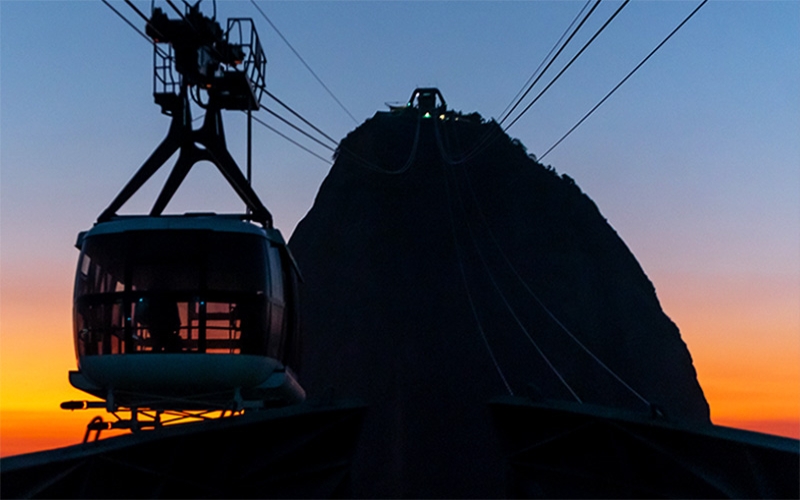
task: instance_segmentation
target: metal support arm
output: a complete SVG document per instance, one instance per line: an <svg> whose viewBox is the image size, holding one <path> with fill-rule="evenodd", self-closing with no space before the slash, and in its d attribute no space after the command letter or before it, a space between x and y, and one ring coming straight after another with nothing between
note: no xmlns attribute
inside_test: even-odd
<svg viewBox="0 0 800 500"><path fill-rule="evenodd" d="M272 227L272 217L255 192L228 151L225 140L220 107L216 105L213 98L209 103L203 125L197 130L192 129L192 120L187 88L183 86L180 97L175 101L170 128L166 137L99 217L98 222L110 220L116 213L138 190L176 151L180 151L178 158L149 215L156 216L161 214L194 164L203 160L209 161L216 166L249 210L252 218L268 227Z"/></svg>

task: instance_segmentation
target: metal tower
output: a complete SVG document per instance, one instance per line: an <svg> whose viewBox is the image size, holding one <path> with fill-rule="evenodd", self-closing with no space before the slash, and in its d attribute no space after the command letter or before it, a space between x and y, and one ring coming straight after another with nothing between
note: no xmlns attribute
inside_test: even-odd
<svg viewBox="0 0 800 500"><path fill-rule="evenodd" d="M194 164L205 159L214 164L244 202L252 219L268 227L272 227L272 216L249 184L250 138L250 112L258 109L265 88L266 58L251 18L230 18L224 31L214 17L210 18L200 13L199 3L188 6L178 19L171 19L159 8L153 8L145 33L154 41L153 96L163 113L173 118L165 138L98 218L98 222L110 221L122 205L178 150L178 158L149 215L156 216L161 214ZM240 110L248 112L248 179L244 175L227 149L221 110ZM206 110L202 127L193 130L190 99Z"/></svg>

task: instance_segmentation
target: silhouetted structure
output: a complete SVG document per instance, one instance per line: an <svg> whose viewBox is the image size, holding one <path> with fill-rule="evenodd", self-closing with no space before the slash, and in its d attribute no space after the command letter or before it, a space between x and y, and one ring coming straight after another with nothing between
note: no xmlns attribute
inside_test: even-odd
<svg viewBox="0 0 800 500"><path fill-rule="evenodd" d="M513 498L797 498L800 493L800 447L797 440L724 427L670 422L606 407L553 402L534 403L521 398L504 397L492 402L490 406L495 424L502 439L507 465L506 496Z"/></svg>
<svg viewBox="0 0 800 500"><path fill-rule="evenodd" d="M495 123L480 123L480 116L451 113L426 118L412 108L378 114L342 140L336 161L320 190L312 209L298 226L289 244L303 272L304 385L311 395L332 387L337 396L362 398L371 406L354 465L354 493L370 497L487 497L504 495L504 462L486 406L488 399L510 393L562 400L574 400L641 413L664 413L673 421L709 425L709 410L678 329L661 310L654 288L626 246L575 182L534 161L520 144L506 137Z"/></svg>
<svg viewBox="0 0 800 500"><path fill-rule="evenodd" d="M377 115L347 137L312 209L289 242L303 270L304 385L316 401L207 422L181 425L0 460L0 496L5 497L477 497L798 497L800 445L796 440L713 426L688 352L675 325L662 312L653 287L630 252L573 180L537 163L494 123L484 124L479 115L447 112L437 89L418 89L417 104ZM243 330L254 320L238 308L235 317ZM169 317L166 306L150 315ZM142 301L143 323L151 320ZM438 94L443 106L431 108Z"/></svg>
<svg viewBox="0 0 800 500"><path fill-rule="evenodd" d="M154 49L153 95L163 114L173 117L167 135L106 208L92 228L79 234L76 246L81 252L75 279L73 321L78 370L69 372L71 385L103 401L70 401L62 403L62 409L105 408L116 417L107 423L100 418L89 424L91 429L161 427L162 412L173 412L260 409L300 403L306 396L293 371L299 368L300 335L296 303L299 274L282 236L274 226L271 215L249 183L251 137L248 132L248 178L241 171L226 146L222 110L256 111L265 90L266 58L251 18L229 18L225 31L216 19L203 15L198 1L173 20L153 4L146 30ZM193 166L202 160L214 164L245 205L246 213L225 215L212 212L165 216L163 212ZM177 152L178 157L148 216L121 216L116 213ZM203 124L195 130L192 117L192 102L206 110ZM121 418L120 412L130 412L130 418Z"/></svg>
<svg viewBox="0 0 800 500"><path fill-rule="evenodd" d="M334 405L297 405L267 412L253 412L241 416L198 423L169 426L156 431L143 432L47 451L5 458L0 461L0 497L7 498L311 498L344 497L350 494L349 467L365 408L353 402L339 402Z"/></svg>

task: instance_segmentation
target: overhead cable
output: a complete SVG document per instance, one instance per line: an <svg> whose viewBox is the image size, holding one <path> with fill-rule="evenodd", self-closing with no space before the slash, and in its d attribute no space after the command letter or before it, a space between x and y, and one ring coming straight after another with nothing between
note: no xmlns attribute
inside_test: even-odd
<svg viewBox="0 0 800 500"><path fill-rule="evenodd" d="M492 241L508 267L520 283L534 300L562 331L563 331L585 352L602 368L627 389L636 397L647 405L651 403L634 389L609 367L577 338L558 318L533 291L514 266L495 236L478 200L467 169L463 169L463 174L467 182L466 183L472 199Z"/></svg>
<svg viewBox="0 0 800 500"><path fill-rule="evenodd" d="M266 111L280 120L292 128L304 135L318 144L334 153L335 149L324 143L299 127L289 121L270 109L263 105L261 105L260 108Z"/></svg>
<svg viewBox="0 0 800 500"><path fill-rule="evenodd" d="M538 158L540 160L546 156L564 140L588 118L592 114L619 88L653 55L687 22L694 16L697 11L706 4L708 0L704 0L665 38L607 94L588 112L553 145L543 154Z"/></svg>
<svg viewBox="0 0 800 500"><path fill-rule="evenodd" d="M467 217L465 225L469 233L472 243L495 290L518 326L550 369L556 376L562 384L575 399L579 403L584 403L565 379L531 335L520 319L500 288L494 275L478 245L477 240L471 226L469 217ZM460 205L466 216L466 211L463 199L456 184L456 192Z"/></svg>
<svg viewBox="0 0 800 500"><path fill-rule="evenodd" d="M406 173L410 169L414 162L418 149L422 118L419 112L414 137L409 156L403 166L395 170L388 170L365 159L351 150L340 146L340 151L353 157L360 165L368 170L374 171L381 174L390 175L398 175Z"/></svg>
<svg viewBox="0 0 800 500"><path fill-rule="evenodd" d="M163 52L156 44L154 40L153 40L137 27L124 15L114 7L106 0L100 0L115 13L127 24L149 43L154 46L155 50L160 53L159 54L168 59L170 56Z"/></svg>
<svg viewBox="0 0 800 500"><path fill-rule="evenodd" d="M500 114L501 120L512 105L536 76L542 67L561 43L564 38L567 34L569 32L591 2L591 0L587 0L585 4L565 30L538 66L505 108Z"/></svg>
<svg viewBox="0 0 800 500"><path fill-rule="evenodd" d="M518 121L531 107L560 77L574 62L593 42L630 1L631 0L625 0L620 6L591 38L584 45L579 51L537 96L532 102L528 104L518 116L507 126L503 129L506 131Z"/></svg>
<svg viewBox="0 0 800 500"><path fill-rule="evenodd" d="M538 78L531 84L521 98L519 98L513 108L503 117L496 130L488 132L478 141L477 145L457 160L450 160L450 163L454 165L468 162L473 158L484 150L505 131L519 119L553 84L564 72L581 54L605 28L630 0L626 0L616 11L555 77L548 85L520 114L513 122L504 129L502 127L502 122L508 118L513 111L522 101L527 94L545 73L589 17L594 11L599 4L601 0L597 0L592 7L559 50L557 54L552 58L545 69L540 73Z"/></svg>
<svg viewBox="0 0 800 500"><path fill-rule="evenodd" d="M140 16L145 22L149 24L150 23L150 19L137 7L133 4L131 0L124 0L126 4ZM162 34L160 33L157 34L161 37L164 38ZM156 28L151 26L156 32L157 32Z"/></svg>
<svg viewBox="0 0 800 500"><path fill-rule="evenodd" d="M321 79L306 62L303 58L280 31L277 27L257 4L255 0L251 0L251 2L258 11L295 55L326 91L353 121L354 123L358 124L359 122L353 115L341 102Z"/></svg>
<svg viewBox="0 0 800 500"><path fill-rule="evenodd" d="M467 215L464 201L461 195L460 190L457 185L454 185L459 205L466 218L466 226L473 245L494 288L517 324L543 360L578 403L584 403L581 399L550 360L522 323L515 311L500 288L484 256L479 247L470 223L470 219ZM498 372L512 395L511 389L506 380L489 344L478 317L476 308L471 296L460 250L461 246L456 235L454 218L452 208L453 199L450 195L450 189L448 167L443 164L447 201L457 258L465 288L473 314L477 322L479 331ZM439 151L446 163L450 163L437 123L433 126Z"/></svg>
<svg viewBox="0 0 800 500"><path fill-rule="evenodd" d="M638 399L650 407L651 403L627 383L588 348L566 327L533 291L517 270L510 260L495 236L478 200L476 195L467 169L462 169L470 195L481 219L494 245L510 270L528 293L561 330L565 332L568 336L602 368ZM440 133L437 128L437 142L441 153L446 162L453 164L448 161L449 156L440 137ZM491 272L475 242L475 246L491 279ZM511 307L505 300L504 296L492 278L493 283L511 311ZM568 389L575 395L571 388L567 385Z"/></svg>
<svg viewBox="0 0 800 500"><path fill-rule="evenodd" d="M166 2L190 28L194 31L196 35L202 38L202 35L200 31L173 2L172 0L166 0ZM220 52L215 44L210 46L210 48L221 61L226 59L225 55ZM214 20L216 20L216 2L214 2ZM198 8L201 0L197 0L199 1L192 8ZM192 6L183 0L185 5L191 8Z"/></svg>
<svg viewBox="0 0 800 500"><path fill-rule="evenodd" d="M572 32L569 37L559 49L555 56L553 57L544 69L532 83L528 87L522 96L518 98L512 108L500 119L499 124L500 126L508 118L538 82L566 47L599 5L602 0L596 0L591 9Z"/></svg>
<svg viewBox="0 0 800 500"><path fill-rule="evenodd" d="M265 94L287 110L302 121L324 137L330 141L335 145L338 146L338 142L310 122L301 115L279 99L267 90L265 89Z"/></svg>
<svg viewBox="0 0 800 500"><path fill-rule="evenodd" d="M486 335L482 327L468 284L455 227L455 219L452 207L452 200L450 194L449 182L447 176L447 168L443 166L444 172L445 188L448 211L450 218L450 223L453 238L457 261L467 297L471 312L476 322L478 331L490 358L499 376L507 390L510 396L514 396L513 391L507 380L489 343Z"/></svg>
<svg viewBox="0 0 800 500"><path fill-rule="evenodd" d="M294 140L284 134L276 129L257 117L253 116L252 119L289 142L319 159L328 164L331 164L331 161L321 156Z"/></svg>
<svg viewBox="0 0 800 500"><path fill-rule="evenodd" d="M184 14L172 1L173 0L165 0L168 5L178 14L180 18L190 26L197 34L197 31L193 24L186 18Z"/></svg>

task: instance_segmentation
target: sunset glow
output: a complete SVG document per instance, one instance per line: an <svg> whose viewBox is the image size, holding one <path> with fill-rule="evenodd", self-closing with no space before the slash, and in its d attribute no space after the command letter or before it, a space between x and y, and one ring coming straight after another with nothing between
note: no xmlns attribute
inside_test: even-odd
<svg viewBox="0 0 800 500"><path fill-rule="evenodd" d="M677 325L690 353L714 423L800 439L800 174L800 2L710 2L666 46L543 162L574 179L628 246L652 282L665 314ZM72 292L78 252L73 246L78 232L87 229L164 136L170 124L152 100L153 48L100 2L0 2L1 97L0 118L0 457L80 443L89 420L103 411L61 411L61 401L91 399L68 384L68 371L77 369L72 336ZM415 86L438 86L452 109L495 119L578 11L582 2L535 1L527 2L426 2L421 10L400 2L263 2L264 8L358 119L351 120L330 98L248 2L219 2L221 17L254 17L268 58L268 89L338 141L390 102L404 100ZM695 2L633 2L508 134L541 155L655 46L685 16ZM328 149L315 158L264 128L253 126L253 188L267 205L286 241L311 205L330 168ZM207 161L190 175L165 212L240 210L242 204ZM230 152L242 166L246 153L244 113L225 114ZM160 170L120 213L147 213L168 174ZM317 145L260 111L258 115L317 152ZM143 29L143 21L121 2L120 7ZM147 13L151 2L133 0ZM598 12L617 8L604 1Z"/></svg>
<svg viewBox="0 0 800 500"><path fill-rule="evenodd" d="M656 288L665 311L679 327L692 355L701 385L710 404L712 421L720 425L745 428L800 438L800 319L800 288L794 279L785 277L739 277L708 277L701 279L684 276L670 276L662 286L656 281Z"/></svg>
<svg viewBox="0 0 800 500"><path fill-rule="evenodd" d="M695 281L686 277L666 277L663 284L655 283L662 306L679 327L692 355L699 379L711 407L712 421L716 424L793 437L800 438L800 366L797 361L800 350L800 316L792 303L798 291L789 280L748 280L744 283L724 279ZM99 410L69 412L59 409L60 402L73 399L84 400L88 397L67 384L67 371L75 369L72 341L70 300L72 288L67 285L40 295L46 302L63 304L49 315L36 312L42 301L17 301L4 289L1 325L3 330L0 423L0 455L4 456L53 448L78 443L83 437L86 425L93 416L105 414Z"/></svg>

